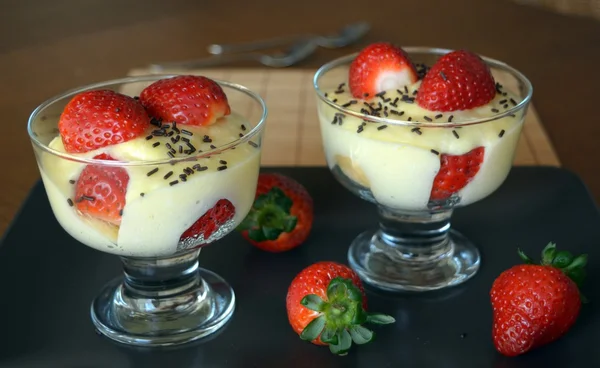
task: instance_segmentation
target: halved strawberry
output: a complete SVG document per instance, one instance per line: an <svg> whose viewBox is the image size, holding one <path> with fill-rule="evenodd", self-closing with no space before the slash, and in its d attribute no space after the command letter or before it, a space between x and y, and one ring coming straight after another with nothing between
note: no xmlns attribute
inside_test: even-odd
<svg viewBox="0 0 600 368"><path fill-rule="evenodd" d="M81 213L117 225L121 223L122 211L125 207L126 201L126 192L129 181L129 176L127 172L124 168L99 165L87 165L82 171L75 185L75 206ZM113 160L113 158L106 154L102 154L94 157L95 159L106 160Z"/></svg>
<svg viewBox="0 0 600 368"><path fill-rule="evenodd" d="M313 200L305 187L295 180L287 176L276 173L261 173L259 176L255 199L253 206L244 220L238 227L244 237L253 245L263 250L273 252L282 252L295 248L304 242L310 233L313 221Z"/></svg>
<svg viewBox="0 0 600 368"><path fill-rule="evenodd" d="M226 95L220 85L208 78L202 76L184 75L159 80L144 89L140 95L140 100L151 115L166 121L173 121L179 124L202 126L214 124L218 118L228 115L231 111Z"/></svg>
<svg viewBox="0 0 600 368"><path fill-rule="evenodd" d="M286 301L286 306L289 322L292 328L303 340L311 342L316 345L329 345L331 352L340 355L346 354L351 347L352 343L363 344L373 341L374 333L361 325L365 323L380 324L388 324L396 322L394 318L383 314L366 312L367 300L362 283L357 274L348 266L334 262L324 261L310 265L297 274L289 286Z"/></svg>
<svg viewBox="0 0 600 368"><path fill-rule="evenodd" d="M478 172L483 161L485 151L485 147L478 147L462 155L454 155L442 154L440 160L441 166L439 171L434 179L433 187L430 196L430 200L437 201L448 199L453 194L465 187L474 177Z"/></svg>
<svg viewBox="0 0 600 368"><path fill-rule="evenodd" d="M58 128L66 151L70 153L83 153L103 147L128 141L142 135L149 126L150 119L142 105L131 97L109 90L94 90L80 93L73 97L65 107L59 119Z"/></svg>
<svg viewBox="0 0 600 368"><path fill-rule="evenodd" d="M180 236L180 241L185 241L191 239L197 239L201 237L205 241L224 224L233 218L235 214L235 208L229 200L225 199L220 199L213 207L206 212Z"/></svg>
<svg viewBox="0 0 600 368"><path fill-rule="evenodd" d="M494 79L487 64L477 55L469 51L459 50L444 55L434 64L424 78L418 92L416 100L419 106L432 111L452 111L472 109L486 104L493 99L496 93Z"/></svg>
<svg viewBox="0 0 600 368"><path fill-rule="evenodd" d="M418 75L414 65L405 52L400 48L388 43L374 43L364 48L353 61L350 66L349 75L349 85L352 95L356 98L366 99L373 98L376 93L398 88L415 83L418 79Z"/></svg>

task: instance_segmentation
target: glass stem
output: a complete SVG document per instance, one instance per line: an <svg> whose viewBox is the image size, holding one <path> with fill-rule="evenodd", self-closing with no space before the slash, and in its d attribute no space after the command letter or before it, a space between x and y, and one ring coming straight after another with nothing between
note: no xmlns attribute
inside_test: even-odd
<svg viewBox="0 0 600 368"><path fill-rule="evenodd" d="M453 250L452 243L449 238L450 224L452 210L436 212L425 212L404 214L379 206L379 213L380 227L375 236L379 238L380 242L391 248L397 260L414 262L435 263L452 256Z"/></svg>
<svg viewBox="0 0 600 368"><path fill-rule="evenodd" d="M169 298L185 292L197 286L203 282L198 273L198 257L201 249L196 249L179 255L169 257L148 259L144 258L121 257L124 268L124 281L125 291L130 297L155 298Z"/></svg>

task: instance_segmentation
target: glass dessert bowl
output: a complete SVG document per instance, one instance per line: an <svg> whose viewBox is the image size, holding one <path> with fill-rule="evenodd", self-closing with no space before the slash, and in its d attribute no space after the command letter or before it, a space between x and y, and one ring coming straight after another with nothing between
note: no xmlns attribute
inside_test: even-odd
<svg viewBox="0 0 600 368"><path fill-rule="evenodd" d="M180 95L166 96L165 88L152 91L157 95L144 98L144 91L159 82L188 77L163 75L125 78L87 86L61 94L41 104L30 116L28 129L43 182L55 217L64 229L76 240L95 249L119 256L123 262L124 276L109 282L92 303L91 312L93 322L99 332L118 342L140 346L160 346L175 345L199 339L219 330L231 317L235 308L235 294L225 280L213 272L199 267L198 258L201 247L218 240L229 233L244 219L253 202L259 172L262 137L266 115L265 102L255 93L240 85L203 79L184 80L177 86ZM169 111L184 111L189 117L193 109L208 125L190 125L189 121L178 124L160 117L164 101L180 103ZM204 102L183 106L200 95ZM196 95L180 97L195 88Z"/></svg>
<svg viewBox="0 0 600 368"><path fill-rule="evenodd" d="M505 180L511 168L524 119L532 93L532 85L522 73L499 61L454 53L450 50L418 47L409 47L395 53L401 63L412 62L412 69L404 64L369 63L388 47L372 45L358 53L339 58L321 67L314 76L321 133L327 163L335 178L354 194L377 205L380 225L376 231L367 231L359 235L350 246L348 254L349 263L367 284L388 291L423 291L439 289L462 283L475 275L480 265L480 255L476 246L450 226L452 210L480 200L494 192ZM472 65L460 65L464 62L474 64L472 76L461 75ZM478 106L462 109L451 108L464 103ZM455 92L446 83L456 83ZM358 60L366 51L372 54ZM450 97L461 101L442 101Z"/></svg>

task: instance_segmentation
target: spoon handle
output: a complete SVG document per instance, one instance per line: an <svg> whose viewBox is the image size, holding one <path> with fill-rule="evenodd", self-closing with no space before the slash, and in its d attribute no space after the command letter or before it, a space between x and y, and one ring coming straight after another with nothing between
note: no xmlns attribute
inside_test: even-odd
<svg viewBox="0 0 600 368"><path fill-rule="evenodd" d="M173 62L166 62L153 64L149 66L155 71L162 71L168 69L190 69L214 66L225 64L230 62L246 60L260 60L260 55L253 53L247 53L245 54L237 54L213 56L206 58Z"/></svg>
<svg viewBox="0 0 600 368"><path fill-rule="evenodd" d="M315 37L314 35L307 34L305 35L300 35L280 37L257 41L235 44L212 44L207 47L208 53L215 55L221 55L242 52L251 52L281 46L303 39Z"/></svg>

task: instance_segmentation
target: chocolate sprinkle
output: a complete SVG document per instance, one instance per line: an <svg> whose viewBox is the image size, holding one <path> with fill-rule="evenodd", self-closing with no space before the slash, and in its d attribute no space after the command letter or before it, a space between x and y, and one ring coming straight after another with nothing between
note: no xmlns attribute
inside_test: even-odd
<svg viewBox="0 0 600 368"><path fill-rule="evenodd" d="M227 164L227 161L223 160L220 160L219 163L225 165Z"/></svg>
<svg viewBox="0 0 600 368"><path fill-rule="evenodd" d="M419 127L414 127L416 128L412 128L411 131L412 132L417 134L418 135L422 135L422 132Z"/></svg>
<svg viewBox="0 0 600 368"><path fill-rule="evenodd" d="M430 150L433 154L438 155L439 155L439 152L433 149Z"/></svg>
<svg viewBox="0 0 600 368"><path fill-rule="evenodd" d="M153 138L153 135L148 135L146 138L146 140L149 140Z"/></svg>
<svg viewBox="0 0 600 368"><path fill-rule="evenodd" d="M172 186L178 183L180 181L176 180L175 180L171 182L170 181L169 185Z"/></svg>
<svg viewBox="0 0 600 368"><path fill-rule="evenodd" d="M424 119L429 122L430 122L433 120L427 116L424 116Z"/></svg>
<svg viewBox="0 0 600 368"><path fill-rule="evenodd" d="M183 134L191 136L193 135L193 133L187 130L183 129L181 131L182 135Z"/></svg>
<svg viewBox="0 0 600 368"><path fill-rule="evenodd" d="M146 196L145 195L145 193L141 192L140 195L142 197Z"/></svg>
<svg viewBox="0 0 600 368"><path fill-rule="evenodd" d="M95 201L95 197L91 196L87 196L85 195L81 197L84 200L91 201Z"/></svg>
<svg viewBox="0 0 600 368"><path fill-rule="evenodd" d="M240 138L244 136L244 134L240 133L239 132L239 136Z"/></svg>
<svg viewBox="0 0 600 368"><path fill-rule="evenodd" d="M67 202L69 205L70 206L72 207L74 204L71 198L69 198L68 197Z"/></svg>
<svg viewBox="0 0 600 368"><path fill-rule="evenodd" d="M187 167L183 170L186 175L188 175L188 176L193 174L194 172L191 168Z"/></svg>
<svg viewBox="0 0 600 368"><path fill-rule="evenodd" d="M458 134L455 130L452 130L452 132L456 139L459 139L460 138Z"/></svg>
<svg viewBox="0 0 600 368"><path fill-rule="evenodd" d="M163 176L163 180L164 178L165 180L172 176L173 175L173 171L169 171L168 173Z"/></svg>
<svg viewBox="0 0 600 368"><path fill-rule="evenodd" d="M122 216L123 214L123 209L120 209L119 214L119 216Z"/></svg>
<svg viewBox="0 0 600 368"><path fill-rule="evenodd" d="M220 166L216 169L219 171L222 171L228 168L226 167L228 166L222 165L224 166Z"/></svg>
<svg viewBox="0 0 600 368"><path fill-rule="evenodd" d="M404 91L407 95L408 94L408 90L407 86L404 86Z"/></svg>
<svg viewBox="0 0 600 368"><path fill-rule="evenodd" d="M505 99L502 99L504 100L500 100L499 103L500 104L504 104L509 100Z"/></svg>
<svg viewBox="0 0 600 368"><path fill-rule="evenodd" d="M256 143L252 141L248 141L248 145L249 144L255 148L258 148L258 144L256 144Z"/></svg>
<svg viewBox="0 0 600 368"><path fill-rule="evenodd" d="M241 128L244 132L246 130L246 126L243 124L241 124Z"/></svg>
<svg viewBox="0 0 600 368"><path fill-rule="evenodd" d="M382 125L378 127L377 130L382 130L387 128L387 125Z"/></svg>
<svg viewBox="0 0 600 368"><path fill-rule="evenodd" d="M404 115L404 111L390 110L391 113L395 115L400 116Z"/></svg>
<svg viewBox="0 0 600 368"><path fill-rule="evenodd" d="M217 147L211 144L210 147L212 149L216 149Z"/></svg>
<svg viewBox="0 0 600 368"><path fill-rule="evenodd" d="M505 130L501 130L499 134L500 139L502 136L503 138L504 133L505 135Z"/></svg>
<svg viewBox="0 0 600 368"><path fill-rule="evenodd" d="M156 171L157 173L159 169L157 168L155 168L153 169L147 173L147 175L148 177L156 173Z"/></svg>
<svg viewBox="0 0 600 368"><path fill-rule="evenodd" d="M339 100L337 99L333 99L332 102L335 103Z"/></svg>
<svg viewBox="0 0 600 368"><path fill-rule="evenodd" d="M407 121L410 121L408 122L412 121L412 117L408 117Z"/></svg>
<svg viewBox="0 0 600 368"><path fill-rule="evenodd" d="M453 115L450 115L448 119L449 124L451 121L452 123L452 121L454 117Z"/></svg>
<svg viewBox="0 0 600 368"><path fill-rule="evenodd" d="M364 127L362 124L358 127L357 132L357 133L361 133L364 129Z"/></svg>
<svg viewBox="0 0 600 368"><path fill-rule="evenodd" d="M76 181L71 179L70 181L69 179L69 183L71 184L75 184L76 182Z"/></svg>
<svg viewBox="0 0 600 368"><path fill-rule="evenodd" d="M168 149L172 149L172 146L168 143L165 144L165 145Z"/></svg>
<svg viewBox="0 0 600 368"><path fill-rule="evenodd" d="M174 158L174 154L170 151L168 153L167 151L167 155L171 158Z"/></svg>
<svg viewBox="0 0 600 368"><path fill-rule="evenodd" d="M156 147L160 145L160 142L155 142L152 146L152 147Z"/></svg>
<svg viewBox="0 0 600 368"><path fill-rule="evenodd" d="M207 170L209 168L206 166L199 166L198 164L198 167L194 166L195 170L199 172Z"/></svg>
<svg viewBox="0 0 600 368"><path fill-rule="evenodd" d="M511 105L512 103L514 107L515 106L517 105L517 102L512 98L510 98Z"/></svg>
<svg viewBox="0 0 600 368"><path fill-rule="evenodd" d="M395 90L401 95L403 95L403 92L399 89Z"/></svg>
<svg viewBox="0 0 600 368"><path fill-rule="evenodd" d="M183 152L183 146L179 145L178 151L181 155Z"/></svg>
<svg viewBox="0 0 600 368"><path fill-rule="evenodd" d="M181 141L188 143L191 141L189 139L185 137L181 137Z"/></svg>
<svg viewBox="0 0 600 368"><path fill-rule="evenodd" d="M175 144L176 143L180 140L180 136L178 135L176 136L171 138L171 142Z"/></svg>
<svg viewBox="0 0 600 368"><path fill-rule="evenodd" d="M435 116L435 119L439 119L444 116L443 115L443 114L439 114Z"/></svg>
<svg viewBox="0 0 600 368"><path fill-rule="evenodd" d="M507 104L506 104L502 107L505 109L506 109L510 106Z"/></svg>
<svg viewBox="0 0 600 368"><path fill-rule="evenodd" d="M492 108L491 111L495 113L498 113L500 111L498 109L494 108Z"/></svg>

